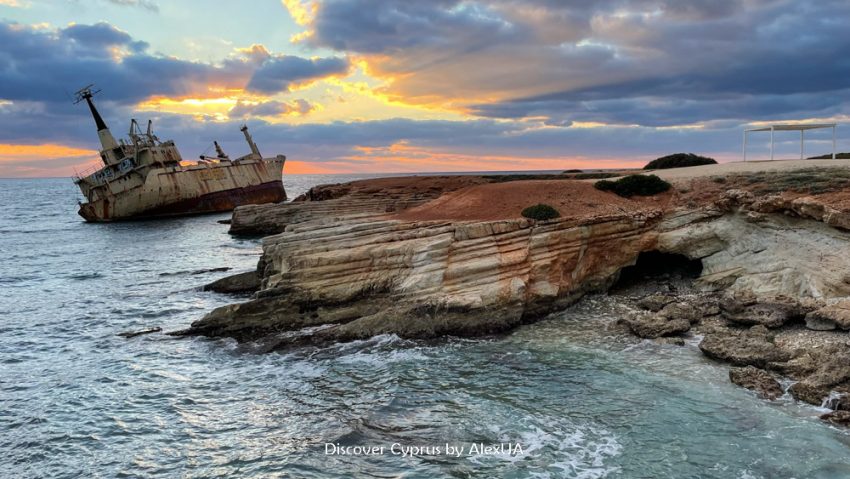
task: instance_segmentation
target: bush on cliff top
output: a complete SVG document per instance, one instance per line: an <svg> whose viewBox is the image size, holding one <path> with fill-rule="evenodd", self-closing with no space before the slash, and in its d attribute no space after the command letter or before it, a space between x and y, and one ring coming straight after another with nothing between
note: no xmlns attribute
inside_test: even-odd
<svg viewBox="0 0 850 479"><path fill-rule="evenodd" d="M713 164L718 163L714 159L690 153L678 153L659 158L650 162L642 168L645 169L662 169L677 168Z"/></svg>
<svg viewBox="0 0 850 479"><path fill-rule="evenodd" d="M595 187L602 191L610 191L622 197L641 196L650 196L670 190L671 185L667 182L655 175L630 175L615 181L606 180L602 180L595 183Z"/></svg>
<svg viewBox="0 0 850 479"><path fill-rule="evenodd" d="M530 219L539 220L547 220L557 218L560 216L559 212L551 206L546 204L538 204L525 208L521 213L522 216Z"/></svg>

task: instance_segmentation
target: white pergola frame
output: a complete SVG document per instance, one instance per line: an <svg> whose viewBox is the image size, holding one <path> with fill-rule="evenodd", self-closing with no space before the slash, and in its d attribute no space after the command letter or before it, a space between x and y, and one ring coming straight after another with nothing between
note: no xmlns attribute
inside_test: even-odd
<svg viewBox="0 0 850 479"><path fill-rule="evenodd" d="M805 139L805 131L815 129L819 129L832 128L832 140L833 146L832 159L836 158L836 131L837 123L829 123L827 124L776 124L757 128L745 129L743 135L743 161L747 161L747 154L748 134L752 132L761 132L770 131L771 135L770 160L774 160L774 133L777 131L800 131L801 148L800 151L800 159L803 160L805 155L804 143Z"/></svg>

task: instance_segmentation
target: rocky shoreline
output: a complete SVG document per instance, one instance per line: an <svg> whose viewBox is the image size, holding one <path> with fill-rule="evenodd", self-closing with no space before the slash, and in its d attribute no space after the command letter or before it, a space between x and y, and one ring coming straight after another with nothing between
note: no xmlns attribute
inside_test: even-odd
<svg viewBox="0 0 850 479"><path fill-rule="evenodd" d="M730 365L730 381L751 390L764 399L775 400L787 393L797 400L834 410L822 417L836 424L850 425L850 339L847 332L850 327L847 319L850 314L850 300L827 301L810 299L799 301L788 297L758 298L751 294L708 293L690 291L683 293L655 293L630 298L635 310L620 321L637 337L682 345L684 337L700 337L699 349L707 357ZM791 384L786 389L781 384Z"/></svg>
<svg viewBox="0 0 850 479"><path fill-rule="evenodd" d="M803 166L769 174L758 171L717 176L711 168L699 167L692 177L677 171L673 191L651 197L622 198L593 188L593 182L564 178L433 177L388 178L315 188L294 203L237 208L231 226L232 233L267 234L257 272L218 281L210 290L256 293L247 301L218 308L177 334L232 338L262 342L267 351L302 345L355 340L390 333L406 338L485 335L503 332L569 306L587 293L609 290L629 267L639 267L650 254L661 269L670 261L692 261L700 267L691 291L648 294L635 299L635 311L622 321L637 336L676 343L685 335L702 335L700 348L706 356L734 365L729 378L769 399L785 393L777 379L796 381L787 391L797 399L836 410L827 420L845 424L850 402L850 347L846 330L850 325L850 178L847 165L814 173ZM549 203L560 211L560 219L533 221L518 215L524 205Z"/></svg>

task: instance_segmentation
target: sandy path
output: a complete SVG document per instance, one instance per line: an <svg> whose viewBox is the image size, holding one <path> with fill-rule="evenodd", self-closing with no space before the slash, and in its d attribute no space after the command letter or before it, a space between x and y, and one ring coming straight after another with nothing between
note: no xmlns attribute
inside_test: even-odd
<svg viewBox="0 0 850 479"><path fill-rule="evenodd" d="M669 180L725 175L740 173L744 173L768 171L789 171L799 169L822 167L839 167L850 168L850 160L801 160L753 161L747 162L736 162L661 170L647 172Z"/></svg>

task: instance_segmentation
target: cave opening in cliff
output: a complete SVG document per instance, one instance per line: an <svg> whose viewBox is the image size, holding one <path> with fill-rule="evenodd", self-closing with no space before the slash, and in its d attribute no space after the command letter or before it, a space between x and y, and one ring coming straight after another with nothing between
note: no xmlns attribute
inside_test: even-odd
<svg viewBox="0 0 850 479"><path fill-rule="evenodd" d="M650 281L663 281L668 280L677 281L690 281L699 277L702 271L703 266L700 259L691 259L684 255L651 251L640 253L635 264L622 269L618 280L612 289L614 290L629 287Z"/></svg>

